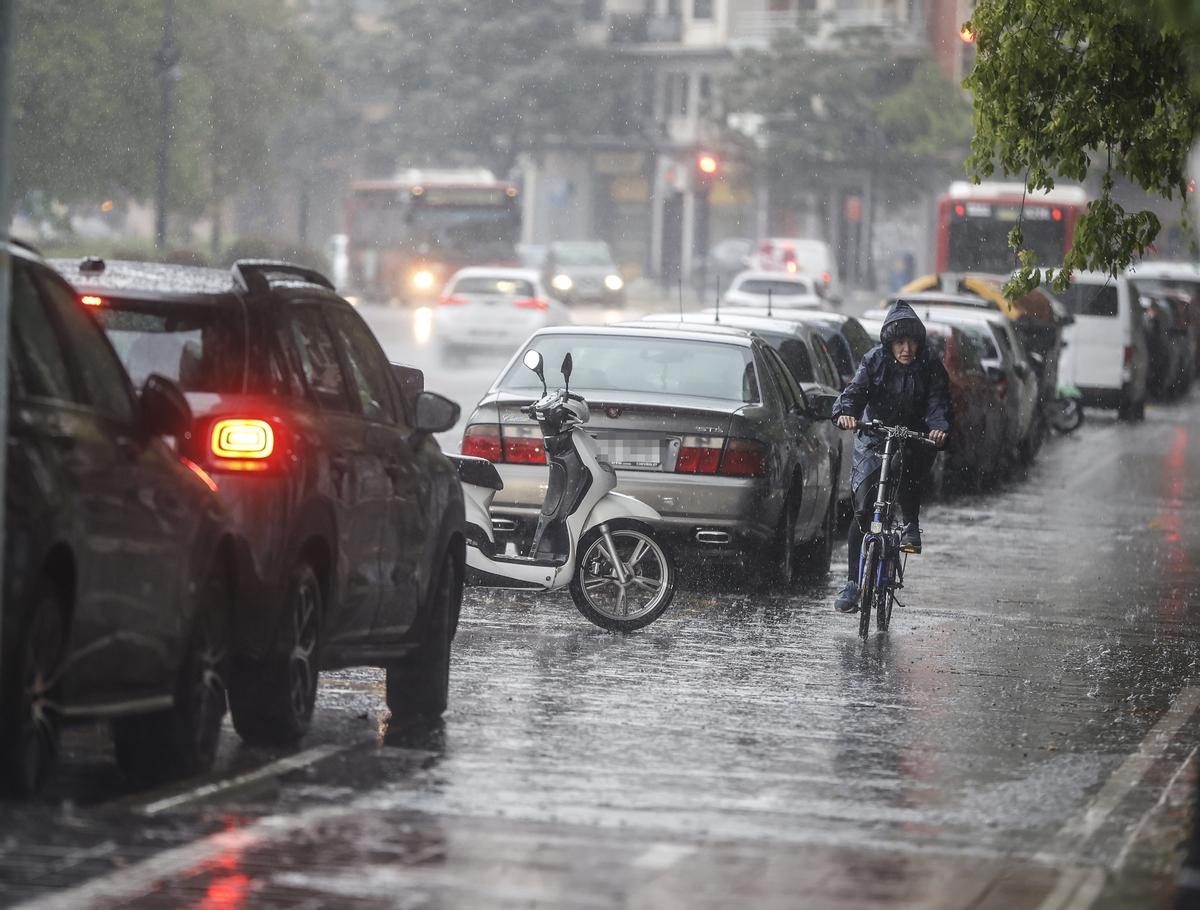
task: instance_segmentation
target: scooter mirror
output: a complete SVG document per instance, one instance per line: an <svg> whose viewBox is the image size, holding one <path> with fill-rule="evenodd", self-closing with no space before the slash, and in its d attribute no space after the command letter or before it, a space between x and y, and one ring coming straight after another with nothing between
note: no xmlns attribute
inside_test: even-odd
<svg viewBox="0 0 1200 910"><path fill-rule="evenodd" d="M572 355L568 352L563 359L561 367L561 372L568 388L573 367Z"/></svg>
<svg viewBox="0 0 1200 910"><path fill-rule="evenodd" d="M543 361L542 357L538 351L531 349L526 351L523 357L523 361L524 365L536 374L543 384L543 392L546 393L546 383L543 370Z"/></svg>

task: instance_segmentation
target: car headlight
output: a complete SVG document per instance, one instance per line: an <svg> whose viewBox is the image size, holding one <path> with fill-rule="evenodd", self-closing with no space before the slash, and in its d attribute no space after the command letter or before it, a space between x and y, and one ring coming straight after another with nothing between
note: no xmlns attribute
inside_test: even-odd
<svg viewBox="0 0 1200 910"><path fill-rule="evenodd" d="M573 280L567 274L559 274L554 276L551 282L552 287L559 291L570 291L573 287Z"/></svg>
<svg viewBox="0 0 1200 910"><path fill-rule="evenodd" d="M870 524L870 532L876 534L882 533L883 527L882 522L876 521L872 521Z"/></svg>
<svg viewBox="0 0 1200 910"><path fill-rule="evenodd" d="M434 275L429 269L421 269L412 274L411 280L413 287L420 291L427 291L432 289L436 280Z"/></svg>
<svg viewBox="0 0 1200 910"><path fill-rule="evenodd" d="M605 277L604 282L605 286L609 291L616 292L620 291L624 288L624 283L622 279L619 275L613 274Z"/></svg>

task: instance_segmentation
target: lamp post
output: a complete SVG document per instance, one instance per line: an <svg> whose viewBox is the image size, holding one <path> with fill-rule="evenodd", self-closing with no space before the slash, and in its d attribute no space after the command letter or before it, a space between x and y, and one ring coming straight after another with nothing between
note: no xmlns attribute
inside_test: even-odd
<svg viewBox="0 0 1200 910"><path fill-rule="evenodd" d="M9 223L8 180L8 162L9 114L11 86L11 58L13 47L14 0L0 0L0 240L7 240ZM0 243L0 362L7 362L10 300L10 263L6 246ZM8 393L7 373L0 380L0 427L7 428ZM4 610L2 586L0 584L0 680L4 679L3 670L3 622ZM2 578L2 559L4 547L4 506L0 503L0 578ZM0 481L6 476L6 447L0 447ZM0 688L0 704L5 695ZM1 729L0 738L7 734Z"/></svg>
<svg viewBox="0 0 1200 910"><path fill-rule="evenodd" d="M166 241L170 148L172 129L172 83L179 78L178 66L180 57L178 49L174 42L174 0L164 0L164 18L162 40L159 50L155 57L160 81L161 101L160 135L156 166L157 176L155 230L156 249L163 249Z"/></svg>

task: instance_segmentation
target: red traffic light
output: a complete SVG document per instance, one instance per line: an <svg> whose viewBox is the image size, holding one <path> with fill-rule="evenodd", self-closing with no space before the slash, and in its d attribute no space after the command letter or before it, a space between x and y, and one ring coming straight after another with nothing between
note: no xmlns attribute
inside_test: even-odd
<svg viewBox="0 0 1200 910"><path fill-rule="evenodd" d="M964 23L960 30L960 37L963 42L969 44L974 43L975 39L975 34L969 23Z"/></svg>
<svg viewBox="0 0 1200 910"><path fill-rule="evenodd" d="M719 159L714 155L707 153L702 153L697 157L696 164L697 168L701 174L708 176L712 176L716 174L720 167Z"/></svg>

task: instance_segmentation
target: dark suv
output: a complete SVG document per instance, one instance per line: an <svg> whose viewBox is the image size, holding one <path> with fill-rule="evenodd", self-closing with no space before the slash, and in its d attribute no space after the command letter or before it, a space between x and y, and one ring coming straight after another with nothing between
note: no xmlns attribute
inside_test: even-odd
<svg viewBox="0 0 1200 910"><path fill-rule="evenodd" d="M180 450L212 476L247 546L239 554L239 568L247 583L234 612L234 662L229 701L235 727L244 740L265 743L291 741L305 733L314 707L318 669L368 665L387 668L387 702L393 713L440 717L446 706L450 647L460 610L464 557L462 492L454 468L431 436L455 425L458 406L421 388L420 372L390 365L366 323L319 272L282 262L240 261L228 270L89 259L56 263L106 332L135 382L152 372L178 382L197 416Z"/></svg>
<svg viewBox="0 0 1200 910"><path fill-rule="evenodd" d="M59 724L71 720L111 720L118 761L126 773L153 780L203 770L214 756L225 711L230 602L236 595L235 543L227 517L204 471L176 454L162 437L184 433L193 419L181 391L160 376L146 377L139 400L106 337L82 311L73 290L33 252L11 244L7 249L12 264L3 611L0 704L0 789L24 795L38 790L54 764Z"/></svg>

